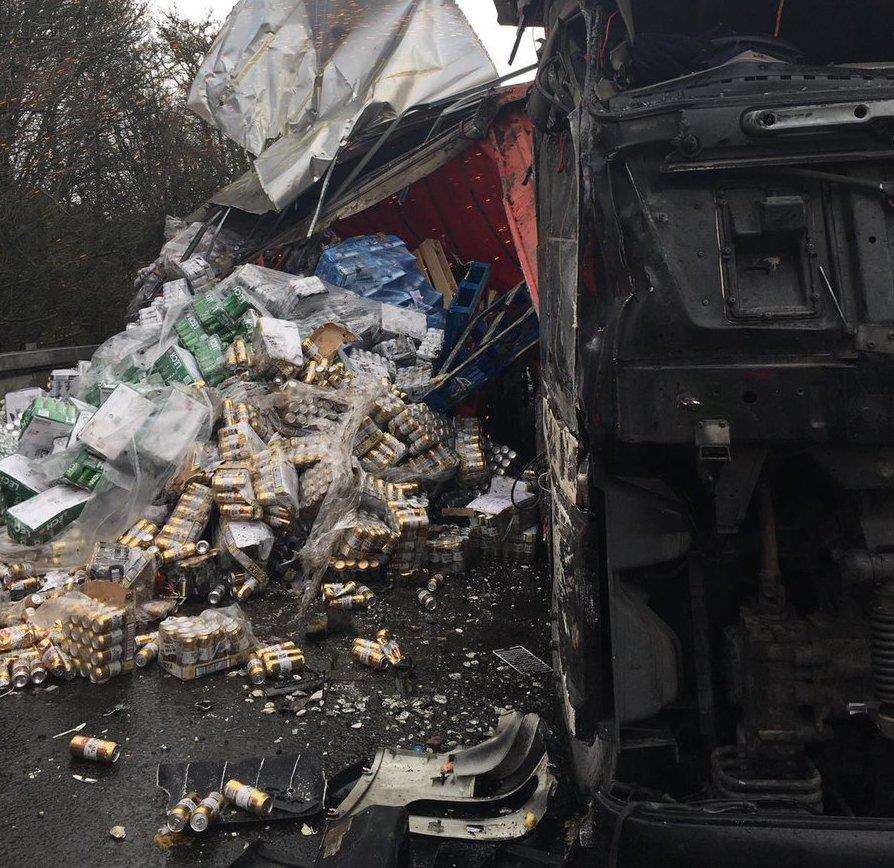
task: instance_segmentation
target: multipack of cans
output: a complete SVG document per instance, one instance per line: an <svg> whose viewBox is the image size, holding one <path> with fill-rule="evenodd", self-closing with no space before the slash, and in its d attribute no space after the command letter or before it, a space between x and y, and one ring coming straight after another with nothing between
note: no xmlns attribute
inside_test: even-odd
<svg viewBox="0 0 894 868"><path fill-rule="evenodd" d="M188 543L196 543L201 537L209 521L214 501L212 489L197 482L193 482L188 484L179 499L172 513L155 538L155 545L162 549L176 549Z"/></svg>
<svg viewBox="0 0 894 868"><path fill-rule="evenodd" d="M221 514L229 518L242 518L231 508L238 507L255 507L256 499L252 476L252 468L250 462L221 463L214 472L212 479L212 487L213 497ZM259 517L249 512L247 520Z"/></svg>
<svg viewBox="0 0 894 868"><path fill-rule="evenodd" d="M437 528L436 534L429 537L427 544L429 566L437 572L446 575L458 575L464 571L469 534L467 530L450 527Z"/></svg>
<svg viewBox="0 0 894 868"><path fill-rule="evenodd" d="M457 427L455 441L455 448L460 460L457 480L462 486L474 488L487 485L491 476L485 448L485 440L482 433L479 420L472 418L464 418L457 421Z"/></svg>
<svg viewBox="0 0 894 868"><path fill-rule="evenodd" d="M167 671L184 680L189 680L239 665L245 661L256 644L250 625L237 604L221 609L208 609L197 616L178 616L166 618L158 627L159 664Z"/></svg>
<svg viewBox="0 0 894 868"><path fill-rule="evenodd" d="M412 665L410 658L406 657L399 645L388 629L383 628L377 632L375 640L370 640L357 637L352 644L351 656L356 662L373 669L385 670L393 667L399 669L409 669Z"/></svg>
<svg viewBox="0 0 894 868"><path fill-rule="evenodd" d="M331 449L328 439L316 434L310 434L305 436L289 438L283 446L297 470L303 470L320 462L328 455Z"/></svg>
<svg viewBox="0 0 894 868"><path fill-rule="evenodd" d="M248 677L253 684L260 685L268 678L281 678L301 672L306 664L303 652L290 640L264 645L257 649L248 661L247 670Z"/></svg>
<svg viewBox="0 0 894 868"><path fill-rule="evenodd" d="M379 354L358 348L352 348L348 357L348 363L351 370L372 380L392 380L396 374L396 367L393 361Z"/></svg>
<svg viewBox="0 0 894 868"><path fill-rule="evenodd" d="M417 362L417 364L407 367L398 369L394 384L403 392L407 392L412 398L421 395L431 384L433 374L431 362Z"/></svg>
<svg viewBox="0 0 894 868"><path fill-rule="evenodd" d="M61 623L62 638L59 649L70 657L78 674L94 683L103 683L118 675L133 670L135 648L135 622L133 616L133 596L118 585L108 582L88 584L87 588L94 588L100 585L110 594L117 596L122 600L122 605L98 599L79 593L71 594L62 599L65 613Z"/></svg>
<svg viewBox="0 0 894 868"><path fill-rule="evenodd" d="M390 572L403 574L412 572L419 568L426 560L426 544L428 536L429 520L426 504L417 498L410 498L389 503L389 524L398 536L388 562Z"/></svg>
<svg viewBox="0 0 894 868"><path fill-rule="evenodd" d="M324 600L328 610L349 610L367 607L375 598L374 592L368 587L353 580L322 584L322 589ZM333 570L338 576L338 569Z"/></svg>

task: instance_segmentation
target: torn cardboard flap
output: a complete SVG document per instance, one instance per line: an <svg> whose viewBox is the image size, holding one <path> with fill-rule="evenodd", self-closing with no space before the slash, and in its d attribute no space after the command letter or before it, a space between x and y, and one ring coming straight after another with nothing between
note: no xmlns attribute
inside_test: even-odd
<svg viewBox="0 0 894 868"><path fill-rule="evenodd" d="M310 336L311 343L315 344L323 358L330 360L346 345L358 340L357 336L349 329L336 323L327 323L314 330Z"/></svg>

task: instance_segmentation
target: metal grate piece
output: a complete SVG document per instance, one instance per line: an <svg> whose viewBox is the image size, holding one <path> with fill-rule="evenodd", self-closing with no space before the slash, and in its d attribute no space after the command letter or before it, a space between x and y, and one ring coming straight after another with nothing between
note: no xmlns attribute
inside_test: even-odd
<svg viewBox="0 0 894 868"><path fill-rule="evenodd" d="M531 675L538 675L552 672L551 667L525 647L520 645L505 649L496 650L492 653L512 668L522 674Z"/></svg>

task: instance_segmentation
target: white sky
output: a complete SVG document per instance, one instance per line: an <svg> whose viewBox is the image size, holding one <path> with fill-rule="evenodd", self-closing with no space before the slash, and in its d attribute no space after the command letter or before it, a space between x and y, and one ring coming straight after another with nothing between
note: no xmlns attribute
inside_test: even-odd
<svg viewBox="0 0 894 868"><path fill-rule="evenodd" d="M515 28L498 26L495 5L489 0L456 0L479 35L494 61L501 74L524 67L536 62L534 38L541 32L530 29L525 33L513 67L509 67L507 62L515 36ZM179 13L197 17L209 10L222 21L233 7L235 0L176 0L176 4L168 0L151 0L152 5L162 8L167 8L174 5Z"/></svg>

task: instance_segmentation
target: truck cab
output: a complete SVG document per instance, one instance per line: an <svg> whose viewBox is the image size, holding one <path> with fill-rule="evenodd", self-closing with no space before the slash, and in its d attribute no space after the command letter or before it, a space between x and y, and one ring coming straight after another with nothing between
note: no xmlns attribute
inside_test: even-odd
<svg viewBox="0 0 894 868"><path fill-rule="evenodd" d="M537 202L542 388L539 423L550 474L549 530L554 660L579 785L593 800L586 837L595 860L624 865L778 865L796 856L813 864L890 864L894 816L894 241L894 33L887 3L777 0L660 3L642 0L500 0L501 23L546 28L528 109L536 129L534 169Z"/></svg>

